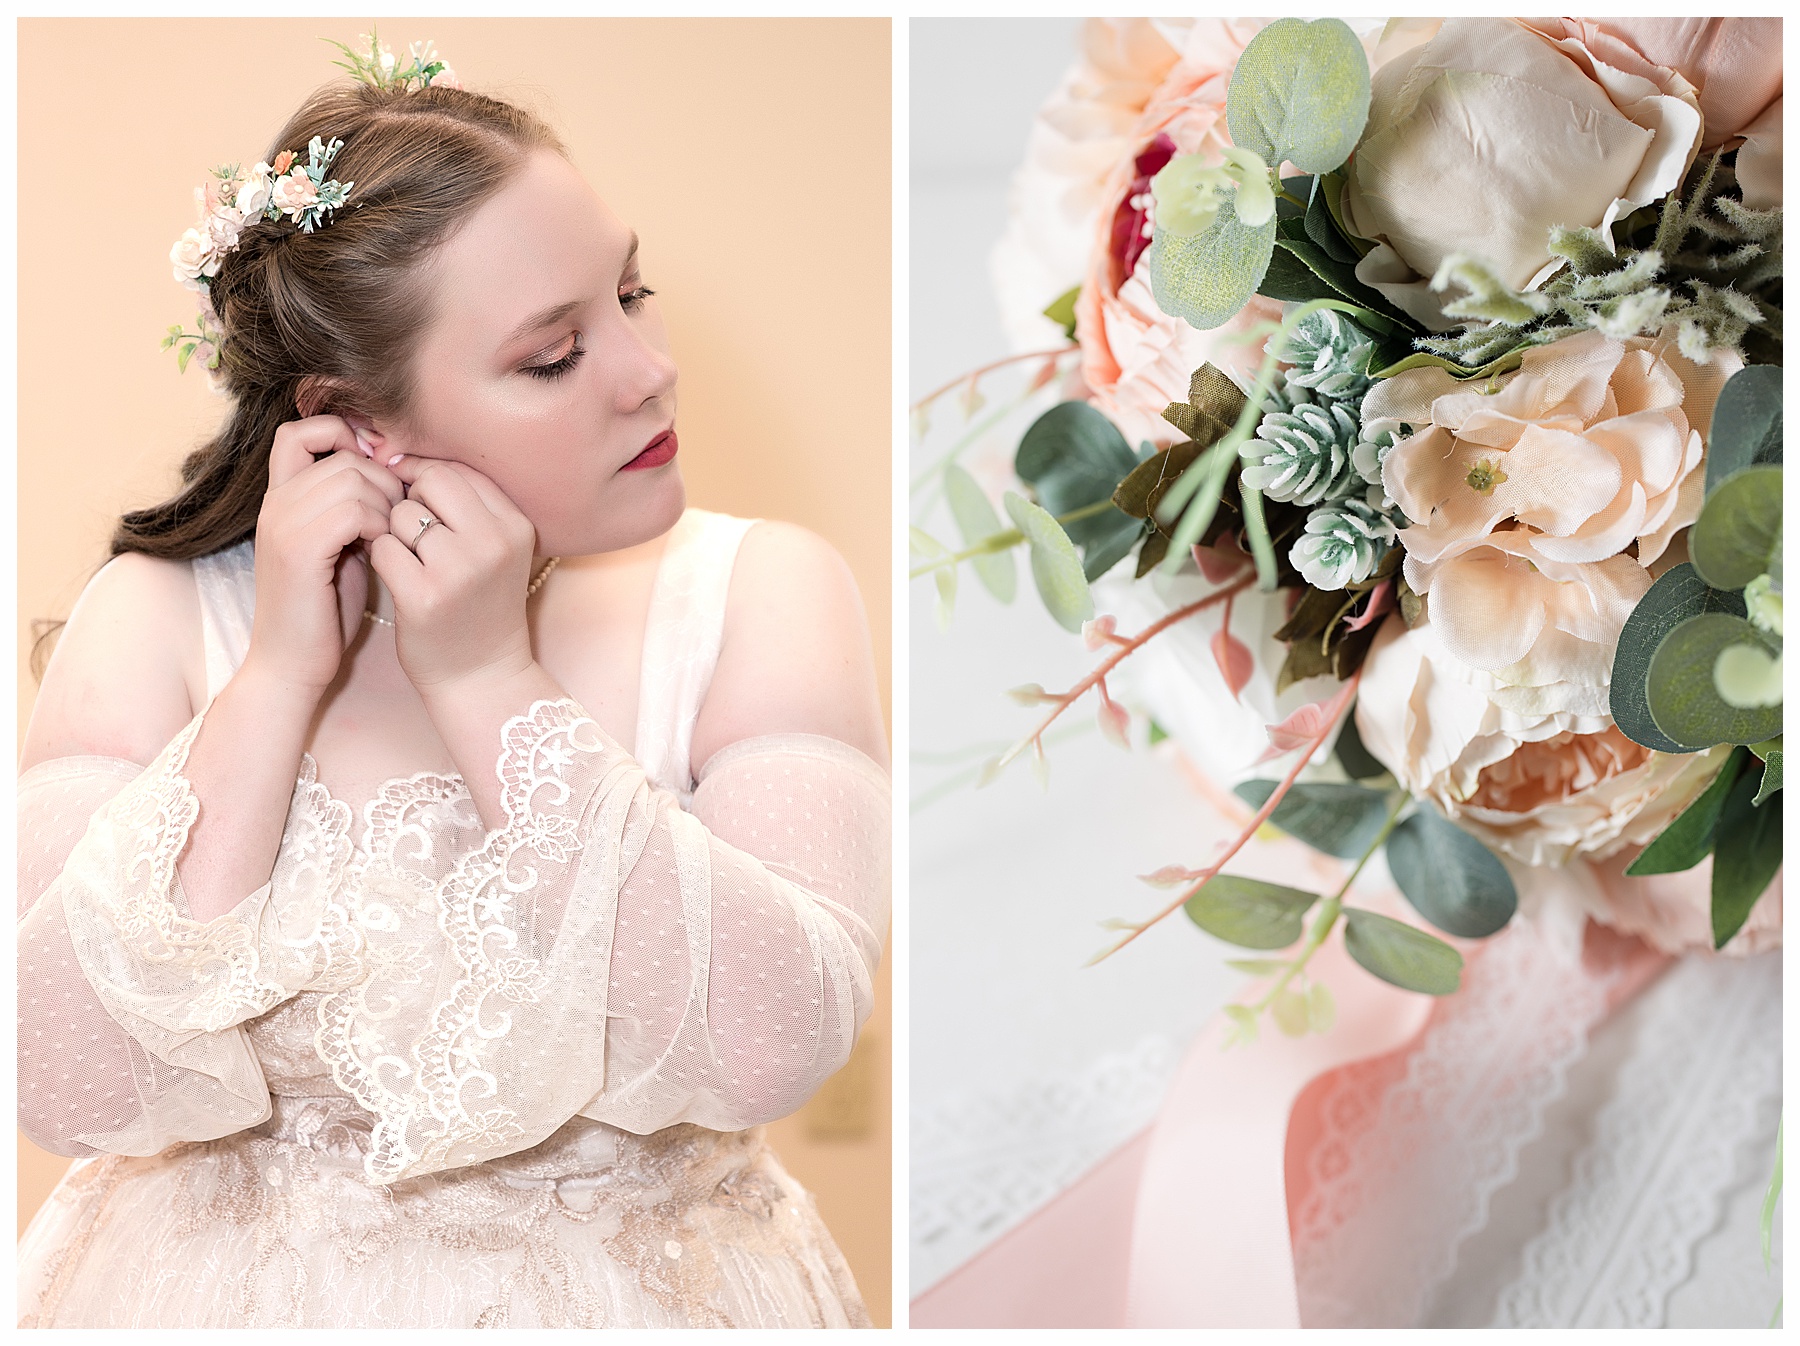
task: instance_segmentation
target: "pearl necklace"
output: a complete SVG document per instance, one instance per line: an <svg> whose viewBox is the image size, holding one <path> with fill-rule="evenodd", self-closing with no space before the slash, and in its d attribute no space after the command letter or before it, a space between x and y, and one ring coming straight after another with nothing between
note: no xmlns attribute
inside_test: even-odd
<svg viewBox="0 0 1800 1346"><path fill-rule="evenodd" d="M551 556L538 571L528 586L525 596L527 601L536 594L546 581L550 573L560 563L560 557ZM391 620L377 615L373 609L365 609L364 619L386 627L392 627L396 624Z"/></svg>

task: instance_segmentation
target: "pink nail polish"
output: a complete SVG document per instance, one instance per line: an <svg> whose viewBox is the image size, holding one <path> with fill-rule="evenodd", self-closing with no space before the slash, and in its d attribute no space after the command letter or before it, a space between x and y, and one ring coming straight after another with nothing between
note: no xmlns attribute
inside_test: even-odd
<svg viewBox="0 0 1800 1346"><path fill-rule="evenodd" d="M403 453L396 454L386 462L390 468L401 462L405 456Z"/></svg>

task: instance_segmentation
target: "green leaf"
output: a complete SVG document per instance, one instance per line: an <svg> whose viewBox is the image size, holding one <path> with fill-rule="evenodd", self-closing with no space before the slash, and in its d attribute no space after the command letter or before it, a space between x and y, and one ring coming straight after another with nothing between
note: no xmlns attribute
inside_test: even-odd
<svg viewBox="0 0 1800 1346"><path fill-rule="evenodd" d="M1711 912L1715 948L1721 948L1737 933L1779 869L1782 861L1781 804L1779 795L1760 807L1752 802L1759 786L1754 772L1745 772L1734 782L1719 819L1712 871Z"/></svg>
<svg viewBox="0 0 1800 1346"><path fill-rule="evenodd" d="M1271 1005L1272 1016L1281 1032L1288 1037L1303 1037L1309 1031L1309 1015L1307 1001L1300 992L1285 988L1274 1000Z"/></svg>
<svg viewBox="0 0 1800 1346"><path fill-rule="evenodd" d="M945 467L944 482L946 498L967 547L973 547L989 537L1004 531L996 511L972 476L962 466L952 463ZM1016 565L1009 551L975 556L972 561L978 577L986 588L1002 603L1011 603L1016 595Z"/></svg>
<svg viewBox="0 0 1800 1346"><path fill-rule="evenodd" d="M1621 732L1639 744L1660 752L1677 753L1692 751L1661 730L1651 715L1645 691L1652 659L1663 639L1681 622L1711 611L1743 617L1745 608L1741 594L1709 588L1687 562L1670 569L1651 586L1628 619L1620 635L1611 677L1610 711Z"/></svg>
<svg viewBox="0 0 1800 1346"><path fill-rule="evenodd" d="M1077 324L1075 309L1081 287L1077 285L1060 296L1042 311L1043 315L1062 326L1065 334L1070 339L1074 338Z"/></svg>
<svg viewBox="0 0 1800 1346"><path fill-rule="evenodd" d="M1066 516L1111 499L1118 485L1139 465L1136 456L1112 422L1085 402L1069 401L1050 408L1028 429L1015 456L1015 471L1035 489L1040 503L1052 516ZM1142 523L1113 506L1068 523L1066 534L1086 552L1084 574L1091 581L1122 558L1143 534Z"/></svg>
<svg viewBox="0 0 1800 1346"><path fill-rule="evenodd" d="M1268 819L1272 824L1313 848L1340 858L1357 859L1370 847L1386 821L1390 801L1384 793L1353 784L1318 782L1292 785ZM1260 808L1278 785L1273 780L1253 779L1236 784L1233 791L1253 807Z"/></svg>
<svg viewBox="0 0 1800 1346"><path fill-rule="evenodd" d="M1713 588L1739 590L1759 575L1769 571L1781 543L1783 467L1759 463L1743 469L1711 488L1689 538L1690 558L1696 572Z"/></svg>
<svg viewBox="0 0 1800 1346"><path fill-rule="evenodd" d="M1378 914L1354 908L1345 908L1345 945L1352 958L1375 976L1403 989L1433 995L1449 995L1458 989L1463 960L1455 949L1417 928Z"/></svg>
<svg viewBox="0 0 1800 1346"><path fill-rule="evenodd" d="M1365 780L1381 776L1387 771L1386 767L1367 750L1360 737L1353 710L1347 717L1334 749L1338 762L1353 780Z"/></svg>
<svg viewBox="0 0 1800 1346"><path fill-rule="evenodd" d="M1306 995L1309 1026L1314 1033L1327 1033L1335 1024L1337 1016L1335 1000L1329 988L1323 982L1314 982L1309 988Z"/></svg>
<svg viewBox="0 0 1800 1346"><path fill-rule="evenodd" d="M1041 598L1053 618L1068 631L1079 632L1083 623L1094 615L1094 604L1076 547L1050 514L1012 491L1003 496L1003 504L1009 516L1029 543L1033 578Z"/></svg>
<svg viewBox="0 0 1800 1346"><path fill-rule="evenodd" d="M1223 1012L1232 1021L1233 1031L1227 1038L1224 1045L1228 1047L1236 1044L1255 1042L1258 1032L1256 1013L1248 1006L1232 1004L1224 1007Z"/></svg>
<svg viewBox="0 0 1800 1346"><path fill-rule="evenodd" d="M1235 211L1235 193L1228 191L1213 224L1197 235L1184 237L1157 230L1149 250L1148 264L1153 295L1162 311L1204 331L1219 327L1236 315L1256 292L1270 263L1276 232L1275 217L1255 228L1242 224Z"/></svg>
<svg viewBox="0 0 1800 1346"><path fill-rule="evenodd" d="M1461 365L1445 357L1428 352L1417 352L1376 371L1372 376L1377 379L1389 378L1413 369L1427 367L1441 368L1459 380L1467 381L1493 378L1517 369L1522 365L1524 348L1518 348L1480 366L1472 367Z"/></svg>
<svg viewBox="0 0 1800 1346"><path fill-rule="evenodd" d="M1284 17L1260 31L1246 47L1235 67L1227 95L1227 119L1233 144L1259 154L1272 168L1289 161L1303 171L1316 174L1334 171L1346 161L1363 132L1372 96L1367 58L1353 31L1339 19L1302 20Z"/></svg>
<svg viewBox="0 0 1800 1346"><path fill-rule="evenodd" d="M1722 743L1748 744L1774 736L1782 730L1782 706L1738 708L1722 700L1714 681L1714 667L1722 650L1740 643L1775 654L1765 637L1743 617L1712 611L1682 622L1664 637L1652 658L1644 690L1654 723L1668 738L1683 746L1677 751L1696 751Z"/></svg>
<svg viewBox="0 0 1800 1346"><path fill-rule="evenodd" d="M1776 793L1782 790L1783 764L1783 751L1778 748L1771 751L1764 760L1764 767L1753 803L1759 806L1763 804Z"/></svg>
<svg viewBox="0 0 1800 1346"><path fill-rule="evenodd" d="M1703 793L1669 824L1624 871L1627 875L1636 876L1685 871L1699 863L1713 848L1717 823L1728 793L1747 764L1750 755L1748 749L1737 746L1728 756L1720 771Z"/></svg>
<svg viewBox="0 0 1800 1346"><path fill-rule="evenodd" d="M1739 371L1725 384L1716 402L1707 444L1706 492L1709 496L1722 482L1754 463L1781 463L1783 415L1782 371L1779 366L1753 365Z"/></svg>
<svg viewBox="0 0 1800 1346"><path fill-rule="evenodd" d="M1226 966L1254 977L1262 977L1277 974L1284 970L1287 965L1285 961L1272 959L1227 959Z"/></svg>
<svg viewBox="0 0 1800 1346"><path fill-rule="evenodd" d="M1505 926L1517 910L1517 891L1510 876L1496 855L1478 840L1428 807L1401 821L1386 841L1386 861L1398 887L1414 908L1438 929L1462 938L1487 938Z"/></svg>
<svg viewBox="0 0 1800 1346"><path fill-rule="evenodd" d="M1187 915L1197 926L1218 938L1240 947L1264 950L1287 948L1302 935L1304 914L1319 898L1313 893L1236 875L1219 875L1208 881L1183 905Z"/></svg>
<svg viewBox="0 0 1800 1346"><path fill-rule="evenodd" d="M1327 292L1313 297L1335 298L1358 306L1358 312L1351 316L1375 334L1384 336L1421 331L1417 325L1376 290L1356 278L1355 264L1338 260L1308 235L1301 220L1283 220L1277 225L1276 252L1287 252L1304 265L1328 288ZM1410 351L1410 341L1402 345Z"/></svg>
<svg viewBox="0 0 1800 1346"><path fill-rule="evenodd" d="M1328 194L1337 180L1320 174L1312 179L1308 205L1304 217L1304 226L1307 236L1334 260L1354 266L1360 259L1360 254L1341 232L1331 208Z"/></svg>

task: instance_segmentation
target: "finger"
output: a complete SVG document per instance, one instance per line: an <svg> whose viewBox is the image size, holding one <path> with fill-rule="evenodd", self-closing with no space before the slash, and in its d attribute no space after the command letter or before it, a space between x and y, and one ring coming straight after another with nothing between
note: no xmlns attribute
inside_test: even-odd
<svg viewBox="0 0 1800 1346"><path fill-rule="evenodd" d="M425 466L434 463L453 471L466 482L489 511L499 516L512 515L523 516L517 507L490 477L469 465L450 460L422 459L412 455L404 455L392 469L401 480L409 485L418 480Z"/></svg>
<svg viewBox="0 0 1800 1346"><path fill-rule="evenodd" d="M312 481L303 475L294 485L306 487L305 492L295 504L293 517L303 527L326 511L347 500L360 500L385 518L394 504L390 493L347 462L336 471Z"/></svg>
<svg viewBox="0 0 1800 1346"><path fill-rule="evenodd" d="M285 423L277 429L270 452L269 477L271 488L282 486L314 463L318 456L342 450L363 461L368 461L362 452L354 431L343 418L335 416L315 416Z"/></svg>
<svg viewBox="0 0 1800 1346"><path fill-rule="evenodd" d="M431 526L449 528L419 500L405 500L392 507L388 513L390 533L411 551L415 552L428 529L425 520L435 520Z"/></svg>
<svg viewBox="0 0 1800 1346"><path fill-rule="evenodd" d="M317 460L290 480L287 487L310 493L316 484L343 474L362 478L392 504L404 498L406 488L394 474L384 467L350 451L340 450Z"/></svg>
<svg viewBox="0 0 1800 1346"><path fill-rule="evenodd" d="M370 542L369 550L370 564L394 596L397 610L409 607L424 577L424 567L417 557L391 532L384 533Z"/></svg>
<svg viewBox="0 0 1800 1346"><path fill-rule="evenodd" d="M321 512L312 522L321 551L331 555L335 564L338 554L359 540L372 542L381 537L390 535L386 513L365 500L352 498L336 502Z"/></svg>
<svg viewBox="0 0 1800 1346"><path fill-rule="evenodd" d="M409 500L423 503L430 512L456 531L474 531L493 515L473 486L453 465L442 460L427 460L422 468L406 486Z"/></svg>

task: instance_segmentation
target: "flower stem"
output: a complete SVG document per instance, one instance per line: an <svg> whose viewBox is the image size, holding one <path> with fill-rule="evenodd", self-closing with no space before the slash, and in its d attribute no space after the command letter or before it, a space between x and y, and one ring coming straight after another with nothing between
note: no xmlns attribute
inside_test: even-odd
<svg viewBox="0 0 1800 1346"><path fill-rule="evenodd" d="M938 558L910 571L909 578L916 579L937 570L980 556L1008 550L1024 541L1024 535L1015 528L987 536L960 552ZM1055 517L1058 524L1068 524L1096 515L1114 507L1111 499L1107 498Z"/></svg>
<svg viewBox="0 0 1800 1346"><path fill-rule="evenodd" d="M1117 665L1156 636L1183 620L1240 592L1253 582L1254 576L1249 575L1209 595L1170 612L1133 637L1116 640L1117 649L1068 691L1054 698L1053 708L1030 734L1017 742L993 763L992 771L1002 768L1029 747L1040 742L1046 730L1077 700L1089 690L1099 685Z"/></svg>
<svg viewBox="0 0 1800 1346"><path fill-rule="evenodd" d="M993 361L960 375L914 402L909 409L918 410L959 387L978 379L985 374L1014 363L1061 356L1079 350L1079 346L1072 344L1056 348L1017 354Z"/></svg>
<svg viewBox="0 0 1800 1346"><path fill-rule="evenodd" d="M1263 998L1250 1008L1258 1014L1269 1007L1295 976L1299 974L1333 929L1342 911L1343 898L1373 854L1384 844L1410 797L1406 792L1400 792L1378 834L1358 860L1338 890L1322 903L1306 942L1297 958L1285 968Z"/></svg>
<svg viewBox="0 0 1800 1346"><path fill-rule="evenodd" d="M1223 868L1249 840L1268 818L1293 785L1303 769L1336 728L1341 716L1353 697L1361 675L1359 668L1327 704L1322 728L1311 741L1304 745L1293 767L1238 836L1217 860L1198 873L1196 881L1171 903L1129 931L1122 939L1088 961L1090 966L1112 956L1146 931L1178 910ZM1254 577L1250 576L1233 586L1231 593L1249 586Z"/></svg>

